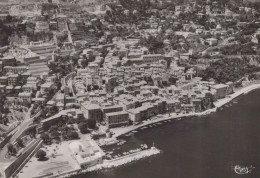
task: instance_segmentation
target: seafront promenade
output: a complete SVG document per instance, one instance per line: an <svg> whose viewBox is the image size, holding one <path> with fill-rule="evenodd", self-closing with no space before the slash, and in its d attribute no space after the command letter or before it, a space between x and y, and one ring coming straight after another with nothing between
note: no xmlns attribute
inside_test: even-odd
<svg viewBox="0 0 260 178"><path fill-rule="evenodd" d="M198 116L206 115L217 111L217 109L221 107L239 96L243 94L246 94L253 90L260 88L260 83L256 83L258 84L253 84L242 88L236 91L232 94L227 96L226 98L220 99L218 101L214 102L214 108L197 113L191 113L185 114L181 113L177 114L175 113L160 115L150 118L152 119L147 120L142 123L138 125L133 125L128 127L120 128L115 128L110 130L114 133L113 137L118 137L132 131L142 127L160 122L165 120L176 119L185 117Z"/></svg>

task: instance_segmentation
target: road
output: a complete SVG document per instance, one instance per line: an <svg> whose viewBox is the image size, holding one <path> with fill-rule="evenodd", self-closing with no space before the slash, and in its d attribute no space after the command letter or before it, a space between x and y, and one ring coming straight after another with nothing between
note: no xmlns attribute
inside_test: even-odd
<svg viewBox="0 0 260 178"><path fill-rule="evenodd" d="M21 123L17 128L12 131L16 133L11 137L10 141L8 142L13 144L16 140L16 139L20 137L23 132L28 128L31 123L33 123L34 118L39 116L41 113L41 111L38 112L35 116L31 117L30 116L31 111L33 107L33 104L29 109L25 116L24 120ZM15 157L12 159L5 159L5 156L7 152L7 144L0 152L0 167L6 165L11 162L11 161L15 159Z"/></svg>

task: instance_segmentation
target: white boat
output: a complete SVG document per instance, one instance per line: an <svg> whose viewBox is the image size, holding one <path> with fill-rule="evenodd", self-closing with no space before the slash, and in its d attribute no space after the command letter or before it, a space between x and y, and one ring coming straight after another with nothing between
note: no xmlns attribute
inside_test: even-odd
<svg viewBox="0 0 260 178"><path fill-rule="evenodd" d="M235 173L242 175L242 174L246 174L251 173L251 171L255 168L251 165L250 167L243 167L238 165L237 164L234 168Z"/></svg>

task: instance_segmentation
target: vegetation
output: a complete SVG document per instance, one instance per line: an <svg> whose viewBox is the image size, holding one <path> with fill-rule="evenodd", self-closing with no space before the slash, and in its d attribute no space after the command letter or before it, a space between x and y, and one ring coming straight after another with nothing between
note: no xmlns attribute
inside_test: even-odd
<svg viewBox="0 0 260 178"><path fill-rule="evenodd" d="M48 134L44 133L42 134L41 134L40 138L42 139L44 144L48 144L50 142L50 138Z"/></svg>
<svg viewBox="0 0 260 178"><path fill-rule="evenodd" d="M22 139L20 138L16 140L18 146L20 147L24 147L24 144Z"/></svg>
<svg viewBox="0 0 260 178"><path fill-rule="evenodd" d="M81 133L84 134L89 133L88 126L89 125L85 122L82 122L78 124L78 127Z"/></svg>
<svg viewBox="0 0 260 178"><path fill-rule="evenodd" d="M88 128L91 129L95 129L96 127L96 120L94 119L89 119L87 120Z"/></svg>
<svg viewBox="0 0 260 178"><path fill-rule="evenodd" d="M225 55L236 55L240 54L245 55L255 55L256 53L252 48L252 44L250 43L246 43L248 44L242 45L238 44L226 45L221 48L220 47L220 52Z"/></svg>
<svg viewBox="0 0 260 178"><path fill-rule="evenodd" d="M141 12L147 10L145 9L149 9L151 6L151 4L149 0L136 1L134 0L119 0L119 1L123 7L128 9L133 10L135 9Z"/></svg>
<svg viewBox="0 0 260 178"><path fill-rule="evenodd" d="M38 152L36 154L36 158L38 158L38 160L44 160L44 159L46 156L46 152L43 150L42 149L38 150Z"/></svg>
<svg viewBox="0 0 260 178"><path fill-rule="evenodd" d="M4 46L9 45L9 38L12 34L13 29L9 26L4 25L2 21L0 21L0 34L1 32L0 39L0 47Z"/></svg>
<svg viewBox="0 0 260 178"><path fill-rule="evenodd" d="M147 38L142 38L140 41L140 45L142 45L148 48L148 49L151 53L162 54L164 53L163 48L164 48L163 39L161 36L156 37L150 36L146 39Z"/></svg>
<svg viewBox="0 0 260 178"><path fill-rule="evenodd" d="M203 78L204 80L208 80L211 78L215 79L218 83L225 83L229 81L235 82L236 81L242 78L246 75L255 72L260 71L260 68L250 64L250 59L244 58L234 58L228 59L230 58L226 58L222 60L221 60L211 63L209 67L204 71L199 71L199 76Z"/></svg>
<svg viewBox="0 0 260 178"><path fill-rule="evenodd" d="M79 136L77 132L73 131L69 131L67 135L68 135L68 138L72 140L75 139L79 139Z"/></svg>
<svg viewBox="0 0 260 178"><path fill-rule="evenodd" d="M15 155L17 152L17 151L13 144L8 144L7 149L8 149L8 153L11 155Z"/></svg>

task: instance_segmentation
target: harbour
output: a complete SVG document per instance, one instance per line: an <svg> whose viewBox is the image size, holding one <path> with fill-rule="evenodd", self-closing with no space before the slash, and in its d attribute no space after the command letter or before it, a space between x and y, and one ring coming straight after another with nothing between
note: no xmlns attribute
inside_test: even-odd
<svg viewBox="0 0 260 178"><path fill-rule="evenodd" d="M122 167L107 169L101 171L88 173L89 177L100 178L106 177L111 178L116 176L125 178L136 177L147 177L156 178L160 176L168 178L173 177L193 177L197 178L206 177L211 177L215 178L224 177L238 177L234 170L234 166L239 165L251 165L256 168L251 173L246 175L248 177L259 177L260 173L257 168L260 164L258 157L260 153L259 149L260 129L259 111L258 107L260 101L253 98L260 98L260 90L255 90L234 100L238 103L211 114L194 119L184 118L180 120L172 120L172 123L163 123L152 128L141 129L130 137L120 136L119 139L126 139L127 143L123 145L125 149L130 148L136 144L146 144L150 146L154 143L161 153L157 155L155 160L151 157L128 164ZM78 178L84 177L84 175L72 176ZM199 156L203 158L201 161L198 160ZM217 152L219 154L213 154ZM134 169L135 171L130 171Z"/></svg>

